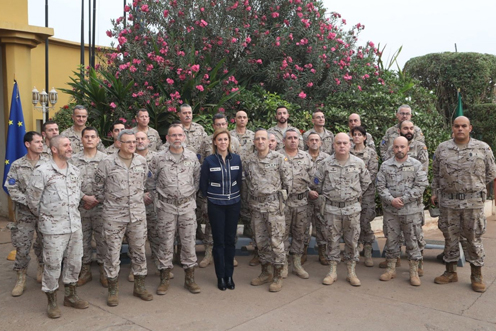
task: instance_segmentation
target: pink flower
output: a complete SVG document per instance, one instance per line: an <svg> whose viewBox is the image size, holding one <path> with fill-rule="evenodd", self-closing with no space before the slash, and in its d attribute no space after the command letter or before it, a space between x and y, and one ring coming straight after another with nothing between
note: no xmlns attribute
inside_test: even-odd
<svg viewBox="0 0 496 331"><path fill-rule="evenodd" d="M118 119L124 123L128 122L127 121L125 118L122 117Z"/></svg>
<svg viewBox="0 0 496 331"><path fill-rule="evenodd" d="M231 119L230 120L231 123L235 123L235 119L233 118Z"/></svg>
<svg viewBox="0 0 496 331"><path fill-rule="evenodd" d="M167 18L169 14L169 11L168 10L164 10L163 14L164 18Z"/></svg>
<svg viewBox="0 0 496 331"><path fill-rule="evenodd" d="M129 69L132 73L133 71L133 73L137 71L137 68L133 65L131 65Z"/></svg>
<svg viewBox="0 0 496 331"><path fill-rule="evenodd" d="M122 45L127 42L127 39L125 37L121 36L122 37L118 37L118 41L120 45Z"/></svg>
<svg viewBox="0 0 496 331"><path fill-rule="evenodd" d="M308 96L302 91L301 91L298 96L303 99L304 99Z"/></svg>
<svg viewBox="0 0 496 331"><path fill-rule="evenodd" d="M200 65L196 64L197 65L192 65L191 68L192 71L197 72L200 70Z"/></svg>
<svg viewBox="0 0 496 331"><path fill-rule="evenodd" d="M124 7L124 11L127 12L129 12L131 8L130 6L126 5Z"/></svg>
<svg viewBox="0 0 496 331"><path fill-rule="evenodd" d="M256 62L258 64L262 64L262 60L261 59L257 59Z"/></svg>
<svg viewBox="0 0 496 331"><path fill-rule="evenodd" d="M218 109L219 112L224 113L225 111L225 109L221 107Z"/></svg>
<svg viewBox="0 0 496 331"><path fill-rule="evenodd" d="M204 91L204 87L201 85L197 85L196 88L197 89L200 91Z"/></svg>
<svg viewBox="0 0 496 331"><path fill-rule="evenodd" d="M360 85L357 86L360 91L362 91L362 89Z"/></svg>
<svg viewBox="0 0 496 331"><path fill-rule="evenodd" d="M279 17L279 13L278 12L274 12L271 14L273 18L275 18Z"/></svg>
<svg viewBox="0 0 496 331"><path fill-rule="evenodd" d="M374 44L371 40L370 42L369 40L368 45L373 48L374 46Z"/></svg>
<svg viewBox="0 0 496 331"><path fill-rule="evenodd" d="M312 81L311 83L310 81L307 85L307 87L312 87L313 85Z"/></svg>
<svg viewBox="0 0 496 331"><path fill-rule="evenodd" d="M115 109L117 107L115 103L113 102L111 102L110 105L111 108Z"/></svg>
<svg viewBox="0 0 496 331"><path fill-rule="evenodd" d="M174 80L170 78L167 78L166 81L169 85L173 85L174 84Z"/></svg>
<svg viewBox="0 0 496 331"><path fill-rule="evenodd" d="M144 4L146 5L142 5L141 10L143 12L149 12L149 8L148 5Z"/></svg>
<svg viewBox="0 0 496 331"><path fill-rule="evenodd" d="M109 30L107 30L106 33L108 37L112 37L112 32Z"/></svg>
<svg viewBox="0 0 496 331"><path fill-rule="evenodd" d="M352 76L351 76L347 73L342 77L346 80L351 80L352 78Z"/></svg>

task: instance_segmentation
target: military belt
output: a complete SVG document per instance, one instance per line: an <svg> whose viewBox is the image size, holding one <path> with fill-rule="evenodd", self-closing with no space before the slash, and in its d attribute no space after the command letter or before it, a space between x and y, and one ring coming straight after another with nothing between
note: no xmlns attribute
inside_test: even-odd
<svg viewBox="0 0 496 331"><path fill-rule="evenodd" d="M163 196L159 194L159 200L168 204L172 204L173 205L178 206L185 203L190 201L193 197L194 196L191 196L183 198L168 198Z"/></svg>
<svg viewBox="0 0 496 331"><path fill-rule="evenodd" d="M293 193L289 195L289 199L293 199L302 200L306 197L307 197L308 193L308 191L306 191L302 193Z"/></svg>
<svg viewBox="0 0 496 331"><path fill-rule="evenodd" d="M457 200L462 200L476 198L482 198L483 196L483 192L481 191L482 192L470 193L444 193L443 192L442 197L446 199Z"/></svg>
<svg viewBox="0 0 496 331"><path fill-rule="evenodd" d="M332 201L327 199L327 204L328 204L335 207L342 208L344 208L353 205L359 201L357 200L342 202L338 202Z"/></svg>
<svg viewBox="0 0 496 331"><path fill-rule="evenodd" d="M269 202L277 200L278 198L277 194L271 194L273 195L259 196L253 196L253 195L249 198L252 200L260 202Z"/></svg>

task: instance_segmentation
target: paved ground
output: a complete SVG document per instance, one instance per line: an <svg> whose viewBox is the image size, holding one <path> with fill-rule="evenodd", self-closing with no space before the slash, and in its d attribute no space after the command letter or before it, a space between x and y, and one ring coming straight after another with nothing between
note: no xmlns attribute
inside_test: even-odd
<svg viewBox="0 0 496 331"><path fill-rule="evenodd" d="M249 256L238 256L239 266L235 270L236 290L222 292L217 289L213 266L197 270L197 282L202 288L202 294L192 295L183 288L183 271L175 267L176 278L172 280L168 295L155 297L152 302L144 302L132 296L132 284L125 279L129 271L129 264L122 267L120 278L120 306L111 308L106 305L106 290L95 280L79 289L79 294L90 303L90 309L78 310L61 306L62 317L55 321L46 317L46 298L35 281L36 265L32 262L28 271L27 291L21 297L13 298L10 293L15 281L15 275L12 269L13 262L5 260L12 247L6 219L0 219L0 321L0 330L226 330L354 330L496 330L495 304L496 300L496 218L492 217L488 222L488 228L484 241L487 257L483 273L489 290L482 294L473 292L470 287L470 267L458 268L460 282L446 285L435 285L432 280L444 271L444 266L434 258L440 251L431 249L425 253L425 276L421 278L422 286L416 288L409 285L406 260L399 269L397 278L389 282L382 282L378 279L383 270L377 267L367 268L361 263L357 268L357 273L362 283L362 287L354 288L345 281L346 269L342 263L338 267L338 282L329 287L320 284L328 268L318 264L316 256L311 256L304 268L310 273L310 278L304 281L291 274L284 282L283 290L279 293L268 293L268 286L252 287L248 282L260 272L259 267L248 267ZM159 281L153 266L149 263L148 289L154 291ZM436 230L426 233L426 239L442 239L440 232ZM58 303L62 304L63 292L59 291ZM98 269L94 265L92 274L97 275ZM385 241L380 238L379 243L382 249ZM383 259L375 258L376 265Z"/></svg>

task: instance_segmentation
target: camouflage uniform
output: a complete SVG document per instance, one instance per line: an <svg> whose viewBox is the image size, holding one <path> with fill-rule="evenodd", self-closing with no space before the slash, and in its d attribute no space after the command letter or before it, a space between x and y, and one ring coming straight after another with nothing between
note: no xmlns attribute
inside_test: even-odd
<svg viewBox="0 0 496 331"><path fill-rule="evenodd" d="M460 237L466 238L466 260L476 266L483 266L485 255L481 237L484 233L486 228L486 220L483 209L486 198L486 185L496 177L496 167L493 153L487 143L471 138L466 146L462 147L457 146L453 140L445 141L438 146L433 158L433 170L432 193L438 197L441 214L439 218L438 225L445 238L444 262L457 262L460 256L459 245Z"/></svg>
<svg viewBox="0 0 496 331"><path fill-rule="evenodd" d="M299 144L298 148L301 150L305 149L304 148L302 135L298 129L289 125L287 126L286 130L280 129L277 125L267 130L269 133L273 133L275 135L277 143L276 150L277 151L278 151L284 148L283 139L284 134L289 128L296 130L299 138Z"/></svg>
<svg viewBox="0 0 496 331"><path fill-rule="evenodd" d="M286 202L285 211L285 231L284 238L285 252L297 255L303 254L305 241L305 234L309 226L308 209L308 195L310 183L314 177L315 171L311 157L306 152L299 150L295 156L291 158L286 152L284 148L278 152L283 155L289 169L292 180L291 190L288 194L288 198ZM289 240L290 234L292 238L291 246Z"/></svg>
<svg viewBox="0 0 496 331"><path fill-rule="evenodd" d="M200 148L202 143L207 136L207 134L204 129L201 125L194 122L192 122L189 130L183 127L186 137L185 144L186 142L186 148L194 152L197 156L200 161L200 157L201 159Z"/></svg>
<svg viewBox="0 0 496 331"><path fill-rule="evenodd" d="M42 150L41 156L42 156L47 159L51 159L52 155L51 149L43 140L43 152Z"/></svg>
<svg viewBox="0 0 496 331"><path fill-rule="evenodd" d="M44 270L42 280L42 291L51 292L58 289L62 261L64 259L63 284L71 284L77 282L81 266L83 252L81 220L78 208L82 195L80 178L78 169L69 163L65 169L59 169L55 163L51 161L41 165L34 170L26 190L27 204L34 215L38 216L38 227L43 236L43 252Z"/></svg>
<svg viewBox="0 0 496 331"><path fill-rule="evenodd" d="M182 246L180 257L183 268L187 269L195 267L197 263L195 248L196 243L195 239L196 223L195 211L196 205L195 199L196 193L199 188L200 170L200 165L196 155L186 148L179 160L168 150L157 154L150 162L150 176L147 182L147 188L156 199L157 209L157 223L156 234L159 239L159 248L156 254L159 270L173 268L172 260L173 258L174 240L177 229Z"/></svg>
<svg viewBox="0 0 496 331"><path fill-rule="evenodd" d="M113 154L119 151L119 148L116 147L114 142L114 144L111 145L106 148L105 151L106 154L109 155Z"/></svg>
<svg viewBox="0 0 496 331"><path fill-rule="evenodd" d="M366 139L365 144L368 148L369 147L375 151L375 144L373 138L370 133L367 132L366 135ZM348 136L350 137L350 142L352 150L353 149L355 145L353 141L353 138L350 132L348 132Z"/></svg>
<svg viewBox="0 0 496 331"><path fill-rule="evenodd" d="M422 217L424 206L422 202L424 190L428 185L427 174L423 169L422 164L417 160L409 156L403 163L397 162L395 158L391 158L383 163L377 175L377 191L381 198L384 215L384 223L387 230L386 257L388 260L400 258L401 232L404 234L406 249L408 256L408 260L418 260L422 259L421 251L418 245L417 228L422 221ZM397 209L391 205L393 198L401 197L404 204L403 208Z"/></svg>
<svg viewBox="0 0 496 331"><path fill-rule="evenodd" d="M157 214L155 206L155 201L152 193L152 198L153 202L149 205L145 205L146 212L147 230L147 236L150 246L152 255L152 259L157 266L157 252L159 249L160 239L157 233L158 229L157 228L158 225ZM160 152L155 152L148 150L148 151L145 157L149 170L149 174L151 174L150 170L150 166L151 160ZM148 192L148 188L145 186L145 192ZM148 181L150 177L146 180Z"/></svg>
<svg viewBox="0 0 496 331"><path fill-rule="evenodd" d="M164 148L162 147L163 143L159 134L158 131L150 127L148 127L146 133L148 138L150 142L148 148L151 151L155 152L160 150ZM139 132L138 127L133 127L131 130L135 133Z"/></svg>
<svg viewBox="0 0 496 331"><path fill-rule="evenodd" d="M363 193L361 202L360 227L361 229L359 242L363 244L372 244L375 239L374 233L371 228L370 224L376 216L376 211L375 194L376 190L375 185L378 168L378 157L374 148L366 147L363 151L358 152L353 149L350 150L350 153L361 159L365 164L366 167L369 172L371 179L371 183L365 192Z"/></svg>
<svg viewBox="0 0 496 331"><path fill-rule="evenodd" d="M423 171L428 172L429 158L428 151L426 146L423 142L416 140L409 141L409 146L410 150L408 151L408 155L417 160L421 162L423 167L422 168ZM393 146L390 146L387 151L384 159L382 160L385 161L394 157Z"/></svg>
<svg viewBox="0 0 496 331"><path fill-rule="evenodd" d="M361 208L359 200L362 195L371 183L370 175L363 161L353 155L349 155L349 158L343 166L336 160L335 155L332 155L318 165L314 182L318 187L317 191L321 195L325 197L325 206L320 210L325 209L324 215L328 237L327 240L327 257L329 261L341 261L339 243L342 233L344 236L345 246L344 261L358 261L358 243L360 232L360 216Z"/></svg>
<svg viewBox="0 0 496 331"><path fill-rule="evenodd" d="M16 256L13 270L20 270L27 269L30 259L30 250L32 245L39 264L43 264L42 247L42 235L37 226L37 217L29 210L27 201L26 192L31 175L36 168L48 160L41 156L40 159L34 167L25 155L12 163L4 185L8 190L10 197L14 203L16 216L16 222L15 227L11 229L11 238L13 246L16 248ZM33 244L34 233L36 232L36 239Z"/></svg>
<svg viewBox="0 0 496 331"><path fill-rule="evenodd" d="M284 240L285 227L284 206L284 198L281 190L291 191L292 178L288 163L284 161L284 156L274 151L270 151L265 158L260 159L256 153L249 155L243 162L243 168L250 197L250 203L252 219L252 228L254 229L257 246L259 250L260 261L263 265L268 263L281 266L285 263Z"/></svg>
<svg viewBox="0 0 496 331"><path fill-rule="evenodd" d="M311 220L312 228L315 229L317 245L326 245L327 241L326 237L327 238L325 226L325 221L323 216L320 212L320 210L324 197L319 196L319 198L314 200L308 199L308 218ZM313 166L315 171L320 163L330 156L330 155L324 152L320 152L316 159L312 158ZM307 228L305 244L309 245L311 238L311 233L309 232L309 228ZM310 184L310 189L316 191L317 189L316 185L313 177Z"/></svg>
<svg viewBox="0 0 496 331"><path fill-rule="evenodd" d="M122 240L126 234L129 246L132 251L131 258L133 275L147 275L147 269L145 251L145 246L147 234L146 221L146 211L144 201L144 187L148 172L146 159L135 153L129 168L121 160L118 153L108 156L100 162L96 173L93 191L97 199L103 203L102 217L104 221L103 230L105 241L107 245L107 254L104 260L104 267L107 278L114 278L118 276L120 268L119 262Z"/></svg>
<svg viewBox="0 0 496 331"><path fill-rule="evenodd" d="M384 160L388 159L386 155L388 150L393 144L394 139L399 136L399 123L389 128L382 139L380 146L380 154L382 159ZM414 125L414 133L413 140L419 141L425 144L425 138L420 128Z"/></svg>
<svg viewBox="0 0 496 331"><path fill-rule="evenodd" d="M243 177L241 193L241 199L240 220L244 227L244 234L254 240L254 233L251 226L250 204L248 190L246 184L243 171ZM244 135L238 134L235 130L230 131L231 137L236 137L240 143L240 147L239 154L243 161L249 155L254 153L254 132L250 130L246 130Z"/></svg>
<svg viewBox="0 0 496 331"><path fill-rule="evenodd" d="M322 143L320 150L322 152L324 152L330 155L333 154L333 150L334 134L330 131L326 129L324 129L322 133L314 132L316 133L320 136ZM309 134L315 130L311 129L310 129L303 134L304 149L306 152L308 149L307 143Z"/></svg>
<svg viewBox="0 0 496 331"><path fill-rule="evenodd" d="M73 155L83 151L84 148L82 143L81 132L78 132L74 130L74 126L71 126L71 127L63 131L60 135L67 137L70 140L73 153ZM100 141L97 146L97 149L102 152L105 152L105 148L102 142Z"/></svg>
<svg viewBox="0 0 496 331"><path fill-rule="evenodd" d="M201 195L200 191L197 197L198 212L202 215L198 218L199 224L205 224L205 234L203 242L206 245L213 245L213 240L210 223L208 217L208 208L207 210L208 203L207 199ZM200 164L202 164L206 157L212 154L212 145L213 133L212 135L205 137L200 147ZM239 155L240 149L240 144L236 137L231 137L231 152Z"/></svg>
<svg viewBox="0 0 496 331"><path fill-rule="evenodd" d="M103 236L102 204L101 203L89 210L84 209L84 202L81 200L79 207L81 218L83 237L83 264L91 264L92 246L91 244L93 235L96 243L96 252L97 262L101 264L102 263L106 253L106 248ZM84 156L84 152L81 152L73 156L69 161L72 164L80 171L80 177L82 181L81 192L82 190L82 198L84 195L93 196L93 188L95 177L95 173L98 166L99 162L105 158L107 154L97 151L96 155L90 159Z"/></svg>

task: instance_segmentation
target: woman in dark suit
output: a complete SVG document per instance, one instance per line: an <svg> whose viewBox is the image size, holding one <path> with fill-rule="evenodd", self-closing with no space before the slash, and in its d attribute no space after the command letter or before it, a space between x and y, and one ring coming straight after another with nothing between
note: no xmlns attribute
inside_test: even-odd
<svg viewBox="0 0 496 331"><path fill-rule="evenodd" d="M231 153L231 138L229 132L225 128L214 131L212 144L213 154L207 157L204 161L201 168L200 189L203 195L207 197L208 203L208 215L211 226L213 238L213 254L215 269L218 281L218 288L222 290L230 289L234 291L235 285L232 278L234 266L233 264L235 255L235 239L241 204L240 192L242 181L242 167L239 155Z"/></svg>

